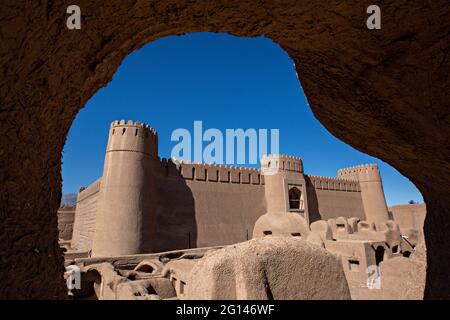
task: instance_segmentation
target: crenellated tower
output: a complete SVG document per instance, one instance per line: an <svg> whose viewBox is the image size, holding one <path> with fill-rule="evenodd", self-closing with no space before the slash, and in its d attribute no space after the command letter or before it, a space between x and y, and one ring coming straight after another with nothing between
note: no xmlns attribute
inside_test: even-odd
<svg viewBox="0 0 450 320"><path fill-rule="evenodd" d="M265 193L267 209L267 213L297 212L308 221L306 194L306 186L303 171L303 164L301 159L297 157L286 155L273 154L269 155L264 155L261 160L261 172L264 176L265 182Z"/></svg>
<svg viewBox="0 0 450 320"><path fill-rule="evenodd" d="M340 178L359 181L363 205L367 221L378 223L389 220L388 211L384 194L380 172L377 164L366 164L338 170L338 177Z"/></svg>
<svg viewBox="0 0 450 320"><path fill-rule="evenodd" d="M156 182L153 174L159 166L158 149L158 137L156 132L146 124L122 120L111 123L107 148L105 157L103 174L101 183L96 224L96 230L93 242L92 256L112 256L152 252L152 238L156 233L156 224L152 213L156 207L156 200L153 196Z"/></svg>

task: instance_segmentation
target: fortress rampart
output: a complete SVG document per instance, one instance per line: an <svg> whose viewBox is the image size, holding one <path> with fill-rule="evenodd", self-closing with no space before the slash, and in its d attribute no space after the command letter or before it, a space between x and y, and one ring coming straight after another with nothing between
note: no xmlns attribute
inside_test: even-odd
<svg viewBox="0 0 450 320"><path fill-rule="evenodd" d="M318 220L326 220L342 216L347 217L357 217L364 221L365 213L362 201L360 185L358 181L339 178L334 178L310 175L306 175L307 189L310 221L311 223Z"/></svg>
<svg viewBox="0 0 450 320"><path fill-rule="evenodd" d="M212 182L245 184L264 185L264 178L259 170L257 169L229 166L224 165L206 164L179 163L176 166L183 178L189 180Z"/></svg>
<svg viewBox="0 0 450 320"><path fill-rule="evenodd" d="M378 167L374 165L362 166L339 170L337 178L304 175L303 161L298 157L286 155L266 155L261 160L261 169L221 165L180 162L170 159L158 158L158 134L150 127L143 123L122 120L111 123L102 177L78 194L72 246L78 250L92 251L93 256L106 256L155 252L187 248L232 244L251 239L256 221L265 214L274 214L273 219L284 213L292 212L303 217L308 224L318 220L326 220L341 217L354 218L376 222L384 219L385 204Z"/></svg>
<svg viewBox="0 0 450 320"><path fill-rule="evenodd" d="M322 190L347 191L345 192L361 192L358 180L350 180L339 178L333 178L320 176L308 175L311 184L315 189Z"/></svg>
<svg viewBox="0 0 450 320"><path fill-rule="evenodd" d="M365 164L361 165L358 165L346 168L338 169L338 177L344 179L359 181L366 181L374 179L379 179L379 169L377 164Z"/></svg>
<svg viewBox="0 0 450 320"><path fill-rule="evenodd" d="M159 201L157 213L158 225L165 226L157 229L158 242L161 250L215 245L230 244L247 240L251 238L254 224L260 215L266 211L264 193L264 178L258 169L211 164L199 164L173 161L163 158L160 163L162 173L158 175L158 197Z"/></svg>
<svg viewBox="0 0 450 320"><path fill-rule="evenodd" d="M95 227L98 204L98 199L101 182L101 178L100 178L86 188L81 190L80 191L77 197L77 201L74 222L72 240L71 246L78 251L89 251L92 247L92 242L95 231Z"/></svg>

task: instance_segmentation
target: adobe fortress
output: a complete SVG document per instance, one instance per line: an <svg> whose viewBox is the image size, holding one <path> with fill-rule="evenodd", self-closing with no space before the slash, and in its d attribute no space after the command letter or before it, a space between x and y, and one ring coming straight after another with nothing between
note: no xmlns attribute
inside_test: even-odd
<svg viewBox="0 0 450 320"><path fill-rule="evenodd" d="M132 297L136 288L135 279L166 279L170 288L158 294L158 285L139 287L140 296L167 298L261 298L259 290L251 293L237 287L231 288L231 295L218 290L215 282L233 282L215 275L211 263L227 266L235 274L246 274L245 267L233 265L224 256L233 255L245 265L247 260L238 252L264 252L279 245L280 250L271 261L285 255L284 262L299 254L295 264L308 259L330 266L341 279L334 292L325 282L323 294L312 298L350 298L350 291L353 298L419 298L422 284L411 279L411 272L424 267L413 260L417 245L422 239L422 227L425 210L423 205L401 206L388 209L383 191L381 176L377 165L369 164L339 170L336 178L315 176L304 173L302 160L298 157L282 155L266 155L261 161L261 169L246 168L218 165L184 163L158 158L158 134L146 124L122 120L111 123L102 177L78 193L71 240L67 236L67 228L64 228L67 265L74 264L82 267L84 276L95 270L99 280L82 280L96 284L96 298L118 298L117 287L110 293L99 292L99 281L113 274L114 283L122 283L124 277L133 289L124 290ZM382 290L368 293L366 284L370 282L371 266L384 271L386 281ZM405 296L398 292L399 281L403 285L408 282L421 287ZM309 298L294 288L291 295L276 298ZM324 278L303 269L298 274L308 273L308 279ZM321 287L317 279L310 285ZM297 276L289 276L289 284ZM280 295L287 287L279 289ZM129 278L130 269L135 273ZM196 287L192 285L194 276Z"/></svg>

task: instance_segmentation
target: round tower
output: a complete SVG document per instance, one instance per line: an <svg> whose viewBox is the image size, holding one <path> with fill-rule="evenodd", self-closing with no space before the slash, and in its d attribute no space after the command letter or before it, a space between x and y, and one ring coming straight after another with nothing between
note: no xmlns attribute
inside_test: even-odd
<svg viewBox="0 0 450 320"><path fill-rule="evenodd" d="M367 221L375 223L389 221L388 211L384 194L380 172L377 164L366 164L338 170L338 177L340 178L359 181L361 191L361 195Z"/></svg>
<svg viewBox="0 0 450 320"><path fill-rule="evenodd" d="M92 256L111 256L144 253L153 251L151 238L155 233L155 224L152 213L156 205L152 190L156 190L155 185L155 180L152 175L158 163L158 140L157 133L147 125L136 122L120 120L112 123L110 129L104 164L104 168L97 207L96 226L93 242Z"/></svg>

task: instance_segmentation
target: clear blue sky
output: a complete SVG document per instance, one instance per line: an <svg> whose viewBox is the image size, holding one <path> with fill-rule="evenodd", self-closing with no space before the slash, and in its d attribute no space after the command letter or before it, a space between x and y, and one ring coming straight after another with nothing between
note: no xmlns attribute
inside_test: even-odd
<svg viewBox="0 0 450 320"><path fill-rule="evenodd" d="M423 202L422 196L410 181L384 162L364 154L335 138L314 118L295 73L293 62L279 46L266 38L239 38L225 34L195 33L189 35L167 37L151 43L128 56L114 75L112 82L98 92L79 113L69 133L63 155L63 193L77 192L80 187L88 185L102 175L104 156L110 122L121 119L136 120L147 123L157 130L159 135L159 152L161 157L169 157L175 143L170 140L172 131L178 128L193 129L193 120L202 120L204 129L217 128L224 131L228 128L276 128L280 130L280 153L299 156L303 159L305 172L310 174L335 177L338 168L367 163L379 163L388 205L403 203L412 200Z"/></svg>

